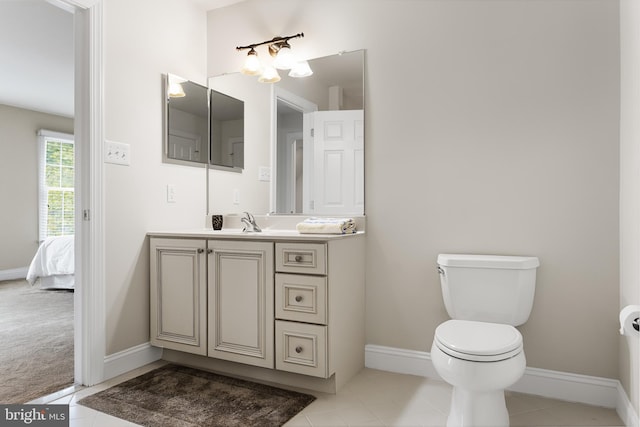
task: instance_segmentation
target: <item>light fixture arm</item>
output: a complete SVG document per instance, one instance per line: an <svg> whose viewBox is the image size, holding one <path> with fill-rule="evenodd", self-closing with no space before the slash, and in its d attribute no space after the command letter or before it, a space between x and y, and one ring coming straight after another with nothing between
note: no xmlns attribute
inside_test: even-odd
<svg viewBox="0 0 640 427"><path fill-rule="evenodd" d="M269 51L271 55L275 55L281 48L285 46L289 47L288 40L295 38L300 38L304 37L304 33L299 33L291 36L283 37L277 36L270 40L265 41L258 43L251 44L246 46L239 46L235 48L239 51L249 49L253 49L256 47L268 44L269 46Z"/></svg>

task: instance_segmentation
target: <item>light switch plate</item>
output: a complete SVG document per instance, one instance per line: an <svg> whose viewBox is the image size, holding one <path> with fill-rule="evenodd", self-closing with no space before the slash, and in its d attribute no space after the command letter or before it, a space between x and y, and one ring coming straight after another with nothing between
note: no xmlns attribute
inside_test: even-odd
<svg viewBox="0 0 640 427"><path fill-rule="evenodd" d="M175 185L171 184L167 184L166 190L167 202L168 203L175 203L176 201L176 190Z"/></svg>
<svg viewBox="0 0 640 427"><path fill-rule="evenodd" d="M104 149L104 162L109 163L124 165L130 165L130 145L125 143L118 142L105 140Z"/></svg>
<svg viewBox="0 0 640 427"><path fill-rule="evenodd" d="M271 167L262 166L260 168L259 166L258 176L258 180L267 182L271 181Z"/></svg>

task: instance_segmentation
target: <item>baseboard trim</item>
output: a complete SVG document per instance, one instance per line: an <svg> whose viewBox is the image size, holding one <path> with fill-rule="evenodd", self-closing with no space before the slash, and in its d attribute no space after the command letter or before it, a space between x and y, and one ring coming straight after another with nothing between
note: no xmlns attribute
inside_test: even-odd
<svg viewBox="0 0 640 427"><path fill-rule="evenodd" d="M365 345L365 366L369 368L405 374L421 376L429 378L440 379L432 364L429 352L401 349L376 345Z"/></svg>
<svg viewBox="0 0 640 427"><path fill-rule="evenodd" d="M640 420L638 415L621 383L618 381L618 399L617 403L616 410L621 419L627 427L640 427Z"/></svg>
<svg viewBox="0 0 640 427"><path fill-rule="evenodd" d="M527 367L523 376L510 390L525 393L543 396L556 399L612 408L617 408L619 380L582 375L564 372Z"/></svg>
<svg viewBox="0 0 640 427"><path fill-rule="evenodd" d="M161 359L162 355L162 348L154 347L147 342L113 354L109 355L104 358L104 380L107 380Z"/></svg>
<svg viewBox="0 0 640 427"><path fill-rule="evenodd" d="M0 270L0 281L23 279L27 278L28 267L24 267L20 268L10 269L4 270Z"/></svg>
<svg viewBox="0 0 640 427"><path fill-rule="evenodd" d="M627 426L637 426L637 416L618 380L527 367L523 377L509 390L557 399L611 408L615 408ZM375 345L365 345L365 366L369 368L414 375L441 380L432 364L430 353ZM636 425L626 420L633 420L635 415Z"/></svg>

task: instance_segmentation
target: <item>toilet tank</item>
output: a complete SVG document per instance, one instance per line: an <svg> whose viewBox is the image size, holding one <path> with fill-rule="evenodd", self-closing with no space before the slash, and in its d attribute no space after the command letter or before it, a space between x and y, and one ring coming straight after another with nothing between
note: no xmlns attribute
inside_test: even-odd
<svg viewBox="0 0 640 427"><path fill-rule="evenodd" d="M439 254L437 260L444 302L447 311L451 319L472 320L506 324L517 326L527 322L532 308L535 290L536 272L539 262L538 257L485 255Z"/></svg>

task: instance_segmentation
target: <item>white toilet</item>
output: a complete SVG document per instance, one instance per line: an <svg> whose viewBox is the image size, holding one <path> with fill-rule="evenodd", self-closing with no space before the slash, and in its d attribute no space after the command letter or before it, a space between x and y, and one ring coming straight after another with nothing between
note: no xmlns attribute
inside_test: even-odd
<svg viewBox="0 0 640 427"><path fill-rule="evenodd" d="M514 327L527 322L533 304L538 257L446 254L439 254L437 261L445 307L452 320L445 321L436 328L431 351L432 362L439 375L453 387L451 407L446 427L494 427L509 426L509 418L504 399L504 389L512 385L523 375L526 364L521 333Z"/></svg>

